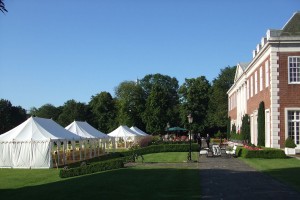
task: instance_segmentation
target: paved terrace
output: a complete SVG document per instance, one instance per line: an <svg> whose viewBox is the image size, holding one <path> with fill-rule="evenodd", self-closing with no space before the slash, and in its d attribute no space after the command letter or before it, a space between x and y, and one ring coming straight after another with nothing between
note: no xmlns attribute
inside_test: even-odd
<svg viewBox="0 0 300 200"><path fill-rule="evenodd" d="M236 158L216 157L213 158L202 156L199 163L202 191L202 199L228 199L232 200L239 199L263 200L268 199L282 199L286 200L291 199L300 199L300 194L282 183L265 174L259 172L245 164L244 162Z"/></svg>

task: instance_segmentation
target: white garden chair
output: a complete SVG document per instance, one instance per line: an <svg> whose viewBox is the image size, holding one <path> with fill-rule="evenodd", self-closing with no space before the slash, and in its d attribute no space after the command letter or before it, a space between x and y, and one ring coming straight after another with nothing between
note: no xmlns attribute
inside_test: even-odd
<svg viewBox="0 0 300 200"><path fill-rule="evenodd" d="M236 157L236 151L237 147L238 146L234 145L232 150L227 150L226 153L227 155Z"/></svg>

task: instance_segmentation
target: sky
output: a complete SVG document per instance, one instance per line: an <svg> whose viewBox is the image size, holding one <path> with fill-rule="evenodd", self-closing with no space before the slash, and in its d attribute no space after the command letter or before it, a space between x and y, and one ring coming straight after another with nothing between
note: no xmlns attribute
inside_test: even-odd
<svg viewBox="0 0 300 200"><path fill-rule="evenodd" d="M88 103L92 96L104 91L109 92L114 96L114 90L122 81L134 81L138 78L142 79L145 75L158 73L177 78L179 85L183 84L186 78L196 78L203 75L211 82L217 77L221 70L228 66L234 66L240 62L250 62L252 58L252 51L265 35L268 29L281 29L296 11L300 11L300 4L299 0L178 0L91 0L87 1L71 0L4 0L8 13L0 14L0 99L7 99L15 106L20 106L28 110L33 107L38 108L45 104L49 103L55 106L61 106L67 101L73 99L79 102Z"/></svg>

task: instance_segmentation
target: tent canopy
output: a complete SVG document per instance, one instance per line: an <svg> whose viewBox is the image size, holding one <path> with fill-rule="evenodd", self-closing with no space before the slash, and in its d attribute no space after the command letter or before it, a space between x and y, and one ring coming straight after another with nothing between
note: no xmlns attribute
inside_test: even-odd
<svg viewBox="0 0 300 200"><path fill-rule="evenodd" d="M149 135L138 128L134 126L131 126L133 127L129 128L138 134L142 136L147 136Z"/></svg>
<svg viewBox="0 0 300 200"><path fill-rule="evenodd" d="M132 137L141 136L126 126L119 126L119 127L110 133L108 135L112 137L117 137L119 138L124 137L122 138Z"/></svg>
<svg viewBox="0 0 300 200"><path fill-rule="evenodd" d="M99 131L86 122L79 121L75 121L66 127L64 128L67 130L81 137L86 138L95 138L104 139L110 138L109 136Z"/></svg>
<svg viewBox="0 0 300 200"><path fill-rule="evenodd" d="M18 141L22 142L27 141L43 141L50 140L54 141L59 140L82 140L79 136L72 133L66 130L58 124L51 119L48 119L36 117L31 117L18 126L7 132L1 135L0 136L0 142L4 141L7 142L14 141L18 142Z"/></svg>
<svg viewBox="0 0 300 200"><path fill-rule="evenodd" d="M170 132L174 131L174 132L178 131L177 132L181 131L185 132L183 131L187 131L188 130L183 128L177 127L170 127L172 128L168 128L169 133Z"/></svg>
<svg viewBox="0 0 300 200"><path fill-rule="evenodd" d="M64 141L64 147L67 141L81 140L81 137L70 132L65 129L52 120L51 119L47 119L35 117L31 117L18 126L11 130L1 135L0 136L0 167L25 168L50 168L52 165L52 157L51 152L53 141Z"/></svg>

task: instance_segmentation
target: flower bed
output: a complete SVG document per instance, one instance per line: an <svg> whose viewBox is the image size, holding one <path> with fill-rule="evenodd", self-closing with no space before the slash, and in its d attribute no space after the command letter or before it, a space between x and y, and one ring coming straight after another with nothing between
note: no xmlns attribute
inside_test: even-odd
<svg viewBox="0 0 300 200"><path fill-rule="evenodd" d="M262 150L264 149L254 146L244 145L244 148L250 150Z"/></svg>

